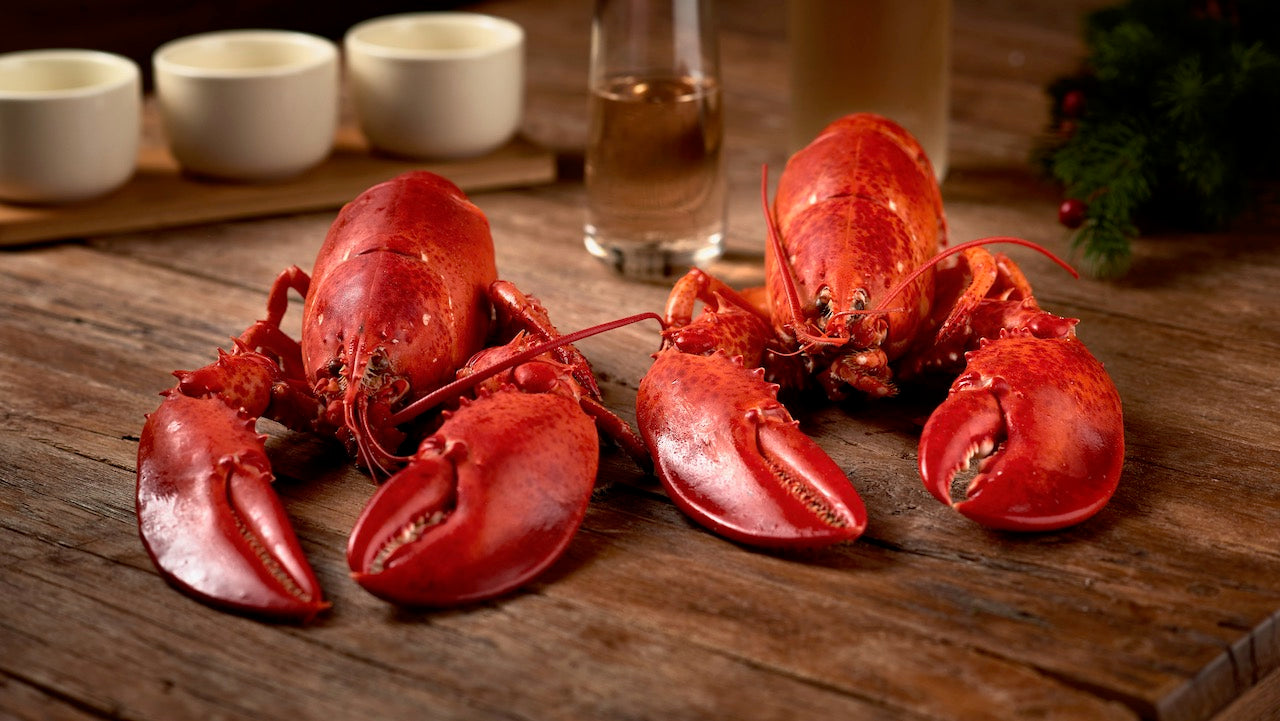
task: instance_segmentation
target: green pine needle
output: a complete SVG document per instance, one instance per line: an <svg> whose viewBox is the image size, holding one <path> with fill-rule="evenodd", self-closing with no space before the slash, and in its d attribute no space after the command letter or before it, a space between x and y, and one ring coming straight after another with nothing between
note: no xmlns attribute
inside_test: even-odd
<svg viewBox="0 0 1280 721"><path fill-rule="evenodd" d="M1050 136L1034 150L1033 160L1062 185L1066 195L1086 203L1086 219L1072 241L1090 274L1114 278L1127 271L1131 258L1131 241L1139 236L1139 227L1214 228L1229 222L1246 205L1260 180L1275 177L1280 163L1280 11L1280 2L1269 0L1132 0L1086 17L1085 37L1089 48L1086 69L1075 76L1059 79L1048 88L1053 104ZM1062 114L1062 99L1072 90L1084 93L1085 113L1069 119Z"/></svg>

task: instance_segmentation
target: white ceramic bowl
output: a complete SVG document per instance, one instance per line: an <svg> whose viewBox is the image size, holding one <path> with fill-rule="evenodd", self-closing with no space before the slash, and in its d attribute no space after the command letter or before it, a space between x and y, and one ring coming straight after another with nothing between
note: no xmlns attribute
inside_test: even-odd
<svg viewBox="0 0 1280 721"><path fill-rule="evenodd" d="M419 158L454 158L484 154L508 142L520 125L524 98L524 31L518 24L502 18L467 12L427 12L387 16L362 22L349 29L344 38L347 72L361 129L373 147L390 154Z"/></svg>
<svg viewBox="0 0 1280 721"><path fill-rule="evenodd" d="M170 41L153 54L156 91L164 129L172 152L185 171L227 180L264 181L283 179L299 174L322 162L332 150L338 119L338 66L336 45L324 38L304 33L274 30L235 30L206 33Z"/></svg>
<svg viewBox="0 0 1280 721"><path fill-rule="evenodd" d="M141 121L140 73L137 65L125 57L93 50L51 49L0 54L0 199L25 203L62 203L88 199L110 192L128 181L136 167Z"/></svg>

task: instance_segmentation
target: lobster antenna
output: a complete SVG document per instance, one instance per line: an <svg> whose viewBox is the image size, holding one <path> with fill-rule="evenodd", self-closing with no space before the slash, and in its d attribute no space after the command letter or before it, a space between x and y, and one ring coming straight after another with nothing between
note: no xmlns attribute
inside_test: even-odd
<svg viewBox="0 0 1280 721"><path fill-rule="evenodd" d="M358 392L359 385L353 382L348 384L343 405L344 419L348 428L354 429L354 438L358 451L358 457L364 461L372 477L376 480L379 476L386 477L393 473L391 466L408 460L408 456L401 456L389 451L382 446L368 422L368 396ZM351 341L349 357L354 358L361 357L363 338L358 336Z"/></svg>
<svg viewBox="0 0 1280 721"><path fill-rule="evenodd" d="M388 477L393 473L392 466L409 460L411 456L395 454L385 449L377 438L368 421L368 395L358 395L356 409L348 408L347 415L349 424L353 413L360 432L355 435L358 448L368 466L371 476L376 480L379 476Z"/></svg>
<svg viewBox="0 0 1280 721"><path fill-rule="evenodd" d="M770 245L781 270L781 275L791 321L787 328L807 346L828 345L842 345L848 342L848 338L829 337L820 333L816 334L803 327L800 321L803 313L798 292L790 265L786 260L785 253L775 219L769 207L767 181L768 167L766 163L762 168L761 195L762 208L764 212ZM900 309L876 309L855 312L861 314L887 314Z"/></svg>
<svg viewBox="0 0 1280 721"><path fill-rule="evenodd" d="M582 339L642 321L651 319L662 323L662 317L652 312L645 312L599 324L548 340L526 349L488 367L457 379L416 400L391 416L390 421L395 426L412 420L448 399L456 397L495 375L528 361L553 349L576 342Z"/></svg>
<svg viewBox="0 0 1280 721"><path fill-rule="evenodd" d="M802 316L801 303L791 268L786 259L785 252L776 224L775 218L769 207L767 177L768 179L768 167L765 163L762 167L761 194L761 201L768 233L768 238L776 260L780 268L789 311L793 326L798 325Z"/></svg>
<svg viewBox="0 0 1280 721"><path fill-rule="evenodd" d="M973 247L1004 243L1018 245L1036 250L1063 268L1075 278L1079 279L1079 274L1072 266L1044 247L1034 242L1025 239L1009 236L994 236L967 241L948 248L933 256L909 274L880 299L876 307L881 308L889 301L901 293L922 274L943 260Z"/></svg>

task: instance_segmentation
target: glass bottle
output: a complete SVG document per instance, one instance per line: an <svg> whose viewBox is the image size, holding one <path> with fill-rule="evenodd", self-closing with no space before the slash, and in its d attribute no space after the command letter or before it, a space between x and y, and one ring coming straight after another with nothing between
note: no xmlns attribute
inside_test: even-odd
<svg viewBox="0 0 1280 721"><path fill-rule="evenodd" d="M950 64L951 0L788 0L791 100L791 151L807 146L829 122L851 112L874 112L893 119L914 135L928 154L939 181L946 175L948 160L948 124L950 105Z"/></svg>

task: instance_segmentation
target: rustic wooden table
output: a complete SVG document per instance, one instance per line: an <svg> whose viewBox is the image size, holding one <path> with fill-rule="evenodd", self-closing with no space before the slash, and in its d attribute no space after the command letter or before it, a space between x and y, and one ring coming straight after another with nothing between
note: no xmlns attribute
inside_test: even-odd
<svg viewBox="0 0 1280 721"><path fill-rule="evenodd" d="M928 497L915 473L915 445L925 398L806 411L802 422L846 470L870 509L869 531L858 543L811 555L760 553L724 541L694 526L624 456L605 454L599 493L566 556L530 587L500 600L445 612L396 609L361 591L347 576L344 538L372 485L325 443L269 428L281 493L334 609L311 626L272 625L214 611L172 591L157 575L138 541L133 498L138 432L173 369L204 365L220 344L262 315L265 292L278 270L292 263L308 268L334 212L323 211L0 250L0 717L22 719L683 718L998 719L1280 719L1280 393L1278 389L1280 253L1275 214L1247 218L1230 233L1150 236L1137 243L1133 274L1119 282L1074 281L1039 257L1015 251L1047 308L1082 319L1078 333L1108 367L1126 403L1127 460L1119 492L1101 515L1071 530L1026 536L985 531ZM1066 235L1056 222L1057 192L1032 175L1026 156L1047 115L1043 85L1079 61L1078 13L1093 3L956 0L951 173L943 188L954 238L1017 234L1066 253ZM590 4L585 0L497 0L477 6L522 22L528 31L529 89L524 136L562 157L559 182L473 195L492 222L501 274L541 297L563 329L661 307L665 288L615 278L580 247L584 187L574 173L585 135L585 72ZM731 199L730 255L713 270L737 285L760 283L763 230L756 191L761 163L778 173L786 157L785 22L781 2L723 2L723 45ZM611 407L631 419L636 386L656 345L655 328L639 325L586 342Z"/></svg>

